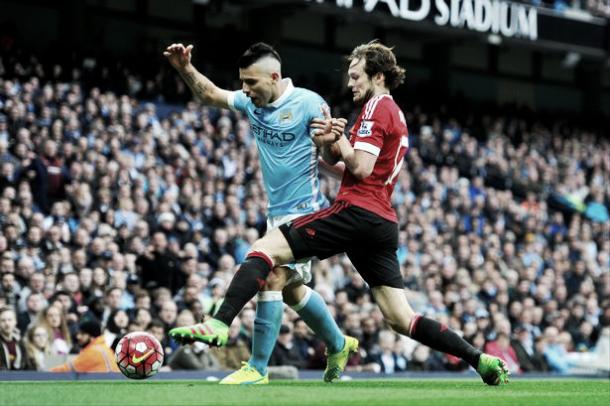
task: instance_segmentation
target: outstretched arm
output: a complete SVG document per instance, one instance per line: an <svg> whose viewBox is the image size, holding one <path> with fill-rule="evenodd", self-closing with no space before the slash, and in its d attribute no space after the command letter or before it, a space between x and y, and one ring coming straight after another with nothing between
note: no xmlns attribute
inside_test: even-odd
<svg viewBox="0 0 610 406"><path fill-rule="evenodd" d="M166 48L163 54L178 72L195 96L199 98L204 104L224 108L228 108L228 99L229 91L219 88L209 79L198 71L191 63L191 53L193 45L184 46L183 44L172 44Z"/></svg>

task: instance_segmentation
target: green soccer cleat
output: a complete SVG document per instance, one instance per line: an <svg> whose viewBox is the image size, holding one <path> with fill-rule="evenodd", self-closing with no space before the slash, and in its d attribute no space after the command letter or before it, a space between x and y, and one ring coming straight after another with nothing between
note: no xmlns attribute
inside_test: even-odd
<svg viewBox="0 0 610 406"><path fill-rule="evenodd" d="M235 385L249 385L268 384L269 380L268 373L264 376L259 373L256 369L246 362L242 362L242 368L232 373L221 380L218 384Z"/></svg>
<svg viewBox="0 0 610 406"><path fill-rule="evenodd" d="M344 370L349 358L350 353L354 353L358 351L359 343L357 339L349 336L345 336L345 343L343 349L337 353L333 354L327 355L327 365L323 377L325 382L331 382L334 380L339 378Z"/></svg>
<svg viewBox="0 0 610 406"><path fill-rule="evenodd" d="M202 342L211 346L216 346L221 347L227 344L228 338L229 327L220 321L212 318L204 322L190 326L180 327L169 330L169 336L181 344L191 343L195 341Z"/></svg>
<svg viewBox="0 0 610 406"><path fill-rule="evenodd" d="M481 354L477 371L485 383L489 385L501 385L509 383L509 376L510 374L504 361L497 357L483 353Z"/></svg>

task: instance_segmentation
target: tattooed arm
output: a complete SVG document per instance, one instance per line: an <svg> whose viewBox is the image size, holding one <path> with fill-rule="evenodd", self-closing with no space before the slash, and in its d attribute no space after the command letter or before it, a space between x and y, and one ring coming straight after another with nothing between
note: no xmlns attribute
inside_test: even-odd
<svg viewBox="0 0 610 406"><path fill-rule="evenodd" d="M191 63L191 52L194 45L190 45L186 47L182 44L171 44L163 53L170 63L178 72L195 96L199 98L204 104L224 108L228 108L228 96L230 92L226 90L218 88L212 81L198 71Z"/></svg>

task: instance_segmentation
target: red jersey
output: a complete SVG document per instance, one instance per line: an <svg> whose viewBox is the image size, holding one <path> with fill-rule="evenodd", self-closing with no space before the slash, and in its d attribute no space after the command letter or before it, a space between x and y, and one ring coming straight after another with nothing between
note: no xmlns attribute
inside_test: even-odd
<svg viewBox="0 0 610 406"><path fill-rule="evenodd" d="M408 131L405 118L403 113L390 95L385 94L371 98L363 107L362 110L350 132L350 142L354 149L369 152L377 157L372 173L360 181L347 170L344 173L340 189L336 201L345 201L374 213L390 221L397 222L396 214L391 204L391 196L403 162L403 158L409 147L408 136Z"/></svg>

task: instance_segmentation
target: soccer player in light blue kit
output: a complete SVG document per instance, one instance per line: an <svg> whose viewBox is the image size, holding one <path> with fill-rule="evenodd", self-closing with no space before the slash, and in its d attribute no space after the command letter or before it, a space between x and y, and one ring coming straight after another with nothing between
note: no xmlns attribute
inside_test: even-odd
<svg viewBox="0 0 610 406"><path fill-rule="evenodd" d="M319 95L306 89L294 87L289 78L281 78L281 57L270 45L258 43L251 46L239 59L239 73L243 89L233 92L218 88L191 64L192 45L173 44L163 53L192 90L205 104L247 113L251 124L251 133L257 144L264 182L269 202L267 226L269 231L305 214L312 213L328 205L326 198L320 193L318 175L318 145L335 141L343 131L336 131L337 121L333 127L327 105ZM344 369L350 353L358 349L358 341L341 333L320 295L306 286L311 279L311 261L275 268L266 281L256 280L262 288L258 295L251 358L241 369L224 378L220 384L268 384L267 365L279 333L283 311L283 301L290 305L326 345L328 357L323 379L328 382L338 379ZM326 118L330 121L326 130L314 130L310 124L313 118ZM183 328L170 330L170 336L182 342ZM240 284L240 278L251 278L255 276L237 273L230 284ZM247 256L265 258L265 253L251 252ZM257 292L237 292L251 297ZM191 333L201 325L187 327ZM203 336L214 331L196 331Z"/></svg>

